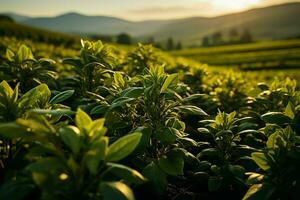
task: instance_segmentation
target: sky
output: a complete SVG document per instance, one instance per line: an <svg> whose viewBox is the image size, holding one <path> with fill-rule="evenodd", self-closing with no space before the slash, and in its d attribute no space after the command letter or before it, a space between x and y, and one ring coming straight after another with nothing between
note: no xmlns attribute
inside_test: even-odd
<svg viewBox="0 0 300 200"><path fill-rule="evenodd" d="M120 17L126 19L137 21L151 19L161 19L180 18L194 16L200 16L209 17L246 10L251 8L267 6L282 3L300 1L300 0L0 0L0 12L11 12L31 16L53 16L69 12L77 12L88 15L103 15Z"/></svg>

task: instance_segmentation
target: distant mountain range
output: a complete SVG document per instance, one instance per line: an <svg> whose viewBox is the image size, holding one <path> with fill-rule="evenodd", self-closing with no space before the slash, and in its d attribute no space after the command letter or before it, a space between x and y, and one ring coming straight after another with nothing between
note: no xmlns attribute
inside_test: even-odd
<svg viewBox="0 0 300 200"><path fill-rule="evenodd" d="M28 25L47 29L60 32L82 34L118 34L122 32L128 33L136 37L145 38L153 36L157 40L164 40L169 37L172 37L176 40L180 40L185 43L191 44L195 43L199 43L204 36L211 34L216 31L227 31L232 28L240 29L248 29L257 40L274 39L279 39L298 36L300 35L300 22L298 18L300 15L300 3L288 3L286 4L277 5L261 8L257 8L242 12L215 17L194 17L179 19L163 20L133 21L126 20L114 17L104 16L89 16L76 13L68 13L54 17L29 17L20 15L13 13L5 13L13 18L17 22Z"/></svg>

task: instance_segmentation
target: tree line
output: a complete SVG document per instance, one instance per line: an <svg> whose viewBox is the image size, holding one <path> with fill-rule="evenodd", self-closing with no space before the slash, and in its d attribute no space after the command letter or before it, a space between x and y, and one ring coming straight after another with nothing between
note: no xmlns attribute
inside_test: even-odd
<svg viewBox="0 0 300 200"><path fill-rule="evenodd" d="M217 31L209 35L203 37L202 40L202 46L215 46L220 45L233 44L248 43L253 42L253 37L251 33L248 29L245 29L241 31L239 31L235 28L231 28L227 33L225 33L221 31Z"/></svg>
<svg viewBox="0 0 300 200"><path fill-rule="evenodd" d="M130 45L137 43L137 39L134 39L130 34L124 33L120 33L120 34L113 36L115 35L89 35L89 38L96 40L100 40L99 39L106 42L114 42L119 44ZM145 44L151 44L157 48L158 48L169 51L174 50L178 50L182 49L182 45L181 41L176 41L171 37L168 38L164 41L155 41L154 37L149 37L151 38L145 39L142 41Z"/></svg>
<svg viewBox="0 0 300 200"><path fill-rule="evenodd" d="M149 44L151 44L156 47L161 49L169 51L174 50L178 50L182 49L182 46L181 41L177 41L177 42L171 37L167 38L166 42L162 41L159 42L155 41L154 37L150 37L149 39L144 41L144 43ZM128 34L124 33L120 33L116 38L116 42L120 44L127 44L129 45L134 43L132 37Z"/></svg>
<svg viewBox="0 0 300 200"><path fill-rule="evenodd" d="M212 46L225 45L234 44L249 43L254 41L252 34L248 29L245 29L240 31L232 27L228 32L217 31L209 35L203 37L201 42L203 46ZM161 40L159 41L155 41L154 37L151 37L142 41L142 42L146 44L152 44L156 47L165 50L169 51L174 50L179 50L183 48L182 44L180 40L175 41L172 37L168 37L165 41ZM91 36L92 39L100 39L106 42L116 42L114 43L129 45L134 44L138 41L130 35L126 33L121 33L115 36L109 35L99 35Z"/></svg>

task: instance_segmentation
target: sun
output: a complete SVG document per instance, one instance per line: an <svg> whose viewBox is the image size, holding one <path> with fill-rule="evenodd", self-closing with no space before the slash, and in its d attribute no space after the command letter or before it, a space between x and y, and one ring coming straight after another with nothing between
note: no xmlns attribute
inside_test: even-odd
<svg viewBox="0 0 300 200"><path fill-rule="evenodd" d="M244 9L257 4L261 2L263 0L211 0L211 3L215 6L219 8L234 10Z"/></svg>

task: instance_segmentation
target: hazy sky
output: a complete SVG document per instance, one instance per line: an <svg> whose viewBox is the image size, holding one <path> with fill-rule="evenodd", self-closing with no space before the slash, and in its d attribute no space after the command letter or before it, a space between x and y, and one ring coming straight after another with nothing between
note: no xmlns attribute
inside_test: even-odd
<svg viewBox="0 0 300 200"><path fill-rule="evenodd" d="M67 12L77 12L90 15L111 15L133 20L156 19L176 18L192 16L214 16L243 10L251 8L288 2L293 2L297 1L300 2L300 0L0 0L0 12L13 12L33 16L51 16L61 14Z"/></svg>

